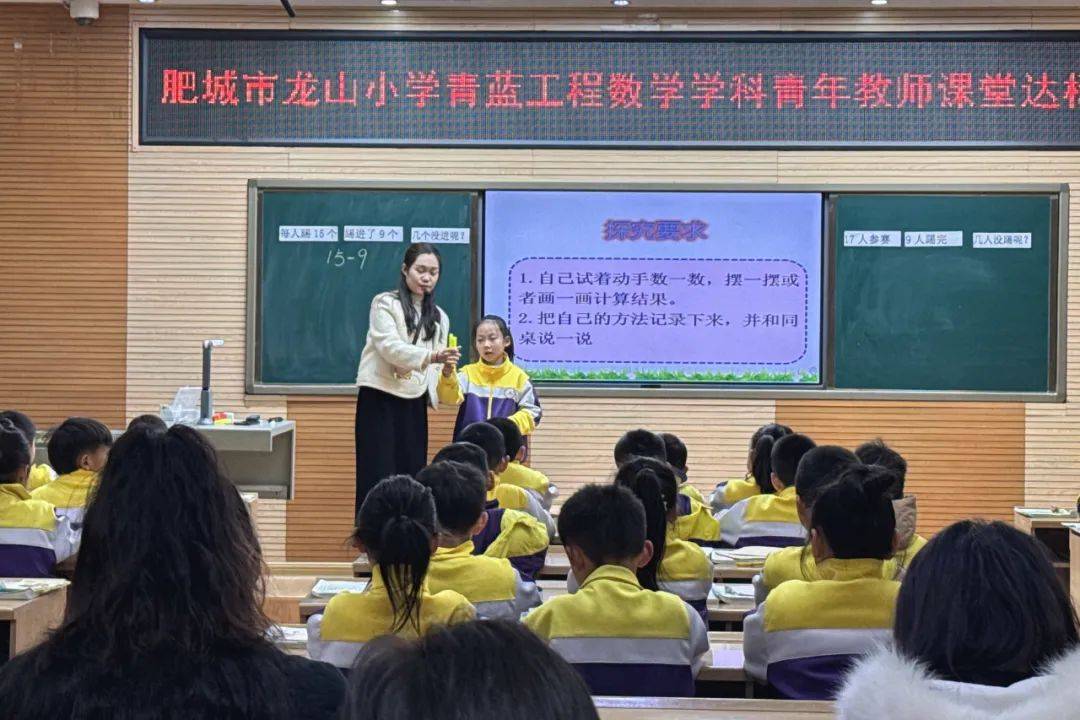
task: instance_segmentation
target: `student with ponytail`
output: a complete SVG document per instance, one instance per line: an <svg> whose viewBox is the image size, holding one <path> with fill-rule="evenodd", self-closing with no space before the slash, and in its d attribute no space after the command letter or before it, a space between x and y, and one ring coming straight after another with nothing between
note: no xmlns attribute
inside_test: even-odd
<svg viewBox="0 0 1080 720"><path fill-rule="evenodd" d="M696 544L677 538L674 528L677 514L678 480L673 470L668 464L649 458L638 458L623 466L617 473L615 484L627 488L643 503L646 520L646 539L653 544L653 555L649 562L636 571L641 586L650 590L662 590L679 596L698 612L707 623L706 603L713 584L713 565L707 554Z"/></svg>
<svg viewBox="0 0 1080 720"><path fill-rule="evenodd" d="M770 479L772 471L770 458L775 442L784 436L792 434L792 428L780 424L770 423L760 427L752 434L747 461L747 473L745 477L718 484L716 488L710 496L710 502L713 512L718 512L731 507L741 500L761 494L768 494L772 492Z"/></svg>
<svg viewBox="0 0 1080 720"><path fill-rule="evenodd" d="M809 543L821 579L813 582L794 580L782 584L745 620L744 643L746 673L760 682L769 682L783 698L805 700L833 699L845 674L856 660L890 639L900 582L884 578L884 564L892 558L895 544L895 518L889 489L896 483L895 474L883 468L862 465L848 468L837 481L824 488L812 506Z"/></svg>
<svg viewBox="0 0 1080 720"><path fill-rule="evenodd" d="M0 419L0 577L50 577L55 566L75 553L79 542L78 534L71 529L68 518L57 516L54 506L42 500L34 500L26 488L32 465L31 449L21 429L6 419Z"/></svg>
<svg viewBox="0 0 1080 720"><path fill-rule="evenodd" d="M352 539L356 549L367 554L372 566L372 577L365 592L339 594L330 600L323 614L313 615L308 622L308 650L311 658L328 662L342 669L350 668L357 654L367 641L389 633L413 638L424 635L435 627L472 620L476 612L464 596L449 590L432 594L427 589L426 574L437 543L436 510L431 491L408 476L398 475L383 480L367 495L358 515Z"/></svg>
<svg viewBox="0 0 1080 720"><path fill-rule="evenodd" d="M36 442L37 428L31 419L25 414L16 410L5 410L0 413L0 419L8 420L21 431L29 444L31 461L36 457ZM26 486L31 492L57 478L57 473L47 464L32 464Z"/></svg>

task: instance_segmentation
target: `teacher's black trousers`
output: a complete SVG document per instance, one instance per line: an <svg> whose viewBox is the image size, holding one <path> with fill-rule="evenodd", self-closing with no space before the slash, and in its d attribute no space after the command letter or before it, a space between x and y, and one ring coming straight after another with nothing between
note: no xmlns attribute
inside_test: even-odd
<svg viewBox="0 0 1080 720"><path fill-rule="evenodd" d="M358 392L355 420L356 491L355 510L357 514L368 492L381 480L395 474L416 475L427 463L428 426L427 419L428 398L426 393L415 399L405 399L368 387L361 387Z"/></svg>

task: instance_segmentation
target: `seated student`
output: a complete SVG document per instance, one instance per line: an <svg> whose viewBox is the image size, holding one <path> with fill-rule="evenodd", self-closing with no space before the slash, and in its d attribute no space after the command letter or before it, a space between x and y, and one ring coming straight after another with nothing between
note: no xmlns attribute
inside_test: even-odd
<svg viewBox="0 0 1080 720"><path fill-rule="evenodd" d="M23 433L29 445L30 450L31 464L30 474L26 484L27 489L31 492L57 478L56 472L48 465L43 463L32 463L36 456L36 437L37 431L36 427L29 417L23 413L15 410L0 411L0 419L5 419L9 421Z"/></svg>
<svg viewBox="0 0 1080 720"><path fill-rule="evenodd" d="M345 684L339 672L330 666L279 651L266 635L271 625L260 604L262 558L253 526L234 485L221 474L215 450L192 428L177 425L167 433L129 432L120 437L102 472L96 499L87 509L80 555L69 592L64 623L44 643L14 658L0 669L0 690L4 717L133 720L140 718L199 720L333 720L344 700Z"/></svg>
<svg viewBox="0 0 1080 720"><path fill-rule="evenodd" d="M662 433L661 437L665 445L665 452L667 461L674 471L678 479L679 485L679 493L692 499L702 505L706 505L706 501L698 489L688 482L688 451L686 446L680 438L671 433Z"/></svg>
<svg viewBox="0 0 1080 720"><path fill-rule="evenodd" d="M917 515L916 499L914 495L905 495L904 490L907 468L907 463L902 456L879 439L860 445L854 452L861 462L867 465L878 465L893 471L898 476L898 483L891 491L897 523L898 547L895 559L895 566L898 572L902 573L914 557L925 545L927 541L916 533Z"/></svg>
<svg viewBox="0 0 1080 720"><path fill-rule="evenodd" d="M151 414L143 414L132 419L127 427L127 431L140 427L144 427L151 430L163 432L168 430L167 424L159 416Z"/></svg>
<svg viewBox="0 0 1080 720"><path fill-rule="evenodd" d="M521 463L526 451L523 436L516 423L508 418L492 418L486 421L501 431L504 439L506 454L510 460L505 470L499 475L498 483L520 487L531 491L539 498L542 506L546 511L550 511L553 500L558 495L558 490L545 475Z"/></svg>
<svg viewBox="0 0 1080 720"><path fill-rule="evenodd" d="M895 521L888 491L896 476L881 467L853 466L822 491L813 504L810 543L821 580L813 581L790 580L778 586L744 622L745 672L759 682L768 682L784 698L806 700L832 699L852 661L889 639L899 582L883 578L883 565L894 553Z"/></svg>
<svg viewBox="0 0 1080 720"><path fill-rule="evenodd" d="M847 720L997 720L1051 720L1077 717L1080 700L1080 647L1075 609L1039 541L1002 522L961 521L939 532L916 557L905 575L897 601L892 647L883 647L860 662L848 676L837 702L838 717Z"/></svg>
<svg viewBox="0 0 1080 720"><path fill-rule="evenodd" d="M747 472L744 478L719 483L710 495L710 505L713 512L717 513L732 506L742 500L761 494L769 494L773 492L771 481L771 452L776 441L793 432L788 426L771 423L759 427L753 434L750 440L750 447L747 459Z"/></svg>
<svg viewBox="0 0 1080 720"><path fill-rule="evenodd" d="M809 533L813 504L818 494L848 468L860 464L859 460L850 450L837 446L818 446L807 452L799 462L795 476L797 514L802 525ZM767 555L762 572L753 578L756 604L760 604L772 589L789 580L820 580L809 544L783 548Z"/></svg>
<svg viewBox="0 0 1080 720"><path fill-rule="evenodd" d="M342 717L346 720L506 720L517 717L532 720L598 720L598 714L583 680L567 663L521 624L504 621L469 622L437 631L413 642L389 635L374 641L364 648L351 675L346 706Z"/></svg>
<svg viewBox="0 0 1080 720"><path fill-rule="evenodd" d="M680 539L701 542L715 541L718 537L718 524L706 506L694 500L687 495L680 494L677 500L677 519L674 525L675 536ZM626 432L617 442L614 449L614 457L617 469L638 458L651 458L668 463L665 440L658 434L645 429L637 429Z"/></svg>
<svg viewBox="0 0 1080 720"><path fill-rule="evenodd" d="M367 495L358 514L352 539L355 547L366 554L372 566L370 582L364 592L338 594L331 598L323 613L308 618L308 652L312 659L328 662L343 670L350 668L357 654L366 642L384 634L398 634L414 637L426 634L436 627L467 621L475 617L475 610L465 597L451 590L434 593L429 592L426 576L436 545L436 513L431 491L405 474L382 479Z"/></svg>
<svg viewBox="0 0 1080 720"><path fill-rule="evenodd" d="M645 513L640 501L625 487L589 485L576 492L564 505L559 517L559 530L575 577L582 580L578 592L551 599L525 617L524 623L578 670L594 695L693 696L694 679L709 649L706 625L696 611L675 595L643 589L636 573L652 559L653 547L645 536Z"/></svg>
<svg viewBox="0 0 1080 720"><path fill-rule="evenodd" d="M45 501L55 506L59 514L68 517L76 530L80 529L90 496L98 481L98 474L104 467L113 441L111 433L105 425L93 419L76 417L67 419L50 433L48 444L49 463L59 475L56 479L32 492L32 498Z"/></svg>
<svg viewBox="0 0 1080 720"><path fill-rule="evenodd" d="M719 540L732 547L761 546L786 547L794 545L801 545L805 542L806 531L798 517L795 477L799 462L806 453L814 448L815 444L809 437L799 434L792 434L783 437L774 444L770 459L771 477L774 493L750 497L737 503L731 508L719 514Z"/></svg>
<svg viewBox="0 0 1080 720"><path fill-rule="evenodd" d="M481 533L488 519L485 509L485 478L475 467L451 461L434 462L417 474L416 481L430 489L435 502L439 531L437 535L438 544L428 569L427 581L431 591L453 590L465 596L474 607L479 618L502 618L518 620L523 613L542 602L536 583L523 581L508 559L475 555L472 537Z"/></svg>
<svg viewBox="0 0 1080 720"><path fill-rule="evenodd" d="M507 468L509 461L502 433L493 425L483 421L471 424L461 431L459 442L469 442L483 449L487 458L489 481L487 499L489 507L517 510L527 513L543 523L548 531L549 539L555 536L555 524L550 515L543 507L538 496L520 487L508 484L504 485L500 483L499 477Z"/></svg>
<svg viewBox="0 0 1080 720"><path fill-rule="evenodd" d="M79 539L66 517L57 517L54 507L44 501L32 499L25 486L32 462L29 446L22 431L8 420L0 418L0 577L31 578L53 576L55 566L77 552Z"/></svg>
<svg viewBox="0 0 1080 720"><path fill-rule="evenodd" d="M474 554L508 559L526 581L533 581L545 562L550 540L547 528L532 516L520 511L491 507L486 507L487 520L481 531L473 536ZM453 461L469 465L476 469L486 478L490 477L485 453L479 446L466 442L458 442L446 446L435 455L432 462Z"/></svg>
<svg viewBox="0 0 1080 720"><path fill-rule="evenodd" d="M651 590L662 590L679 596L698 612L707 625L707 600L713 586L714 572L712 560L698 545L678 538L675 533L677 486L676 476L670 465L651 458L639 458L622 466L616 475L615 484L630 490L643 503L646 519L646 537L653 547L653 556L646 565L638 569L637 575L642 587ZM568 579L576 582L571 574Z"/></svg>

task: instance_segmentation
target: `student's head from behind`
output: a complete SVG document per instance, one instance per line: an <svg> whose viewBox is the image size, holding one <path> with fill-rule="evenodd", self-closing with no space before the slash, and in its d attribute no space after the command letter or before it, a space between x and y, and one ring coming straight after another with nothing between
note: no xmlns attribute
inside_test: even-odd
<svg viewBox="0 0 1080 720"><path fill-rule="evenodd" d="M1078 644L1076 613L1044 549L1031 537L1002 522L961 521L939 532L912 560L902 584L897 603L894 630L895 645L901 654L924 665L943 680L1004 687L1037 674L1051 661Z"/></svg>
<svg viewBox="0 0 1080 720"><path fill-rule="evenodd" d="M489 418L486 422L499 429L503 436L504 440L506 457L507 456L511 462L523 460L524 442L524 437L516 423L508 418L501 417Z"/></svg>
<svg viewBox="0 0 1080 720"><path fill-rule="evenodd" d="M458 442L468 442L478 446L485 452L489 471L497 475L505 471L508 464L505 441L499 429L486 422L480 421L471 424L462 430L458 438Z"/></svg>
<svg viewBox="0 0 1080 720"><path fill-rule="evenodd" d="M514 357L513 338L506 322L502 317L495 315L485 315L474 325L473 334L474 345L478 355L484 363L497 364L505 358L513 361Z"/></svg>
<svg viewBox="0 0 1080 720"><path fill-rule="evenodd" d="M247 510L235 486L222 474L214 448L195 430L178 425L164 434L138 428L119 437L101 474L100 482L85 517L81 547L67 608L69 637L128 659L174 649L186 657L208 653L215 647L239 648L262 646L269 622L261 610L262 565L259 545Z"/></svg>
<svg viewBox="0 0 1080 720"><path fill-rule="evenodd" d="M455 625L429 634L418 640L406 640L396 636L385 636L364 645L351 674L347 702L342 717L352 720L502 720L525 717L531 720L598 720L597 710L581 677L566 661L520 623L500 620L484 620Z"/></svg>
<svg viewBox="0 0 1080 720"><path fill-rule="evenodd" d="M455 547L481 531L487 522L487 515L484 511L486 502L486 477L474 466L452 461L436 461L417 473L416 481L431 491L435 504L440 532L440 545L446 540L446 547Z"/></svg>
<svg viewBox="0 0 1080 720"><path fill-rule="evenodd" d="M785 436L776 441L773 445L770 458L772 486L777 492L794 484L797 469L801 459L811 450L817 446L812 439L805 435L794 433Z"/></svg>
<svg viewBox="0 0 1080 720"><path fill-rule="evenodd" d="M443 447L433 458L431 462L451 461L468 465L480 471L484 478L486 483L489 476L489 469L487 461L487 456L484 450L474 443L458 441Z"/></svg>
<svg viewBox="0 0 1080 720"><path fill-rule="evenodd" d="M145 414L133 418L127 427L127 432L135 428L144 428L155 431L164 432L168 430L168 426L159 416L150 414Z"/></svg>
<svg viewBox="0 0 1080 720"><path fill-rule="evenodd" d="M558 533L564 544L575 577L582 583L599 565L620 565L634 571L648 564L653 555L652 543L646 539L645 511L641 503L629 489L615 485L586 485L571 496L563 506L558 518Z"/></svg>
<svg viewBox="0 0 1080 720"><path fill-rule="evenodd" d="M666 448L664 441L660 435L645 429L636 429L627 432L618 440L614 448L614 458L616 466L620 467L635 458L640 457L648 457L667 462Z"/></svg>
<svg viewBox="0 0 1080 720"><path fill-rule="evenodd" d="M774 445L781 438L792 433L791 428L780 424L770 423L760 427L751 435L747 464L748 477L753 477L762 494L768 494L774 491L771 478L772 474L771 456Z"/></svg>
<svg viewBox="0 0 1080 720"><path fill-rule="evenodd" d="M667 462L672 466L681 481L686 481L687 477L688 467L687 463L688 457L688 451L686 446L679 437L671 433L662 433L661 436L665 446L665 453Z"/></svg>
<svg viewBox="0 0 1080 720"><path fill-rule="evenodd" d="M37 428L29 416L17 410L0 411L0 420L6 420L12 423L25 437L30 447L32 461L36 448L36 438Z"/></svg>
<svg viewBox="0 0 1080 720"><path fill-rule="evenodd" d="M858 458L851 451L839 446L824 445L815 447L803 455L796 470L795 481L798 514L803 525L809 529L810 523L810 512L819 493L849 467L860 464Z"/></svg>
<svg viewBox="0 0 1080 720"><path fill-rule="evenodd" d="M105 465L109 450L113 443L111 432L103 423L90 418L74 417L66 420L49 433L48 450L49 463L57 473L62 475L81 470L100 472Z"/></svg>
<svg viewBox="0 0 1080 720"><path fill-rule="evenodd" d="M898 485L892 489L893 499L897 500L903 497L905 480L908 467L906 460L897 452L886 444L880 438L862 444L855 450L855 454L864 465L877 465L893 471L897 475Z"/></svg>
<svg viewBox="0 0 1080 720"><path fill-rule="evenodd" d="M819 563L829 559L870 559L887 560L894 554L896 541L895 534L896 524L892 501L889 495L889 489L895 481L895 474L878 466L851 466L820 492L813 505L810 526L810 546L815 559Z"/></svg>
<svg viewBox="0 0 1080 720"><path fill-rule="evenodd" d="M652 544L653 552L649 562L638 569L637 574L642 586L651 590L658 590L658 572L665 550L668 525L677 518L678 481L670 464L651 458L636 458L621 467L616 474L615 485L629 489L641 503L645 512L646 528L646 538Z"/></svg>
<svg viewBox="0 0 1080 720"><path fill-rule="evenodd" d="M23 432L9 420L0 418L0 484L16 484L25 485L32 460L30 453L30 446Z"/></svg>
<svg viewBox="0 0 1080 720"><path fill-rule="evenodd" d="M376 566L386 586L394 617L392 631L396 632L411 624L418 631L420 604L423 584L437 541L436 509L431 490L406 475L395 475L380 481L367 495L359 511L352 539L355 547L368 555L372 565Z"/></svg>

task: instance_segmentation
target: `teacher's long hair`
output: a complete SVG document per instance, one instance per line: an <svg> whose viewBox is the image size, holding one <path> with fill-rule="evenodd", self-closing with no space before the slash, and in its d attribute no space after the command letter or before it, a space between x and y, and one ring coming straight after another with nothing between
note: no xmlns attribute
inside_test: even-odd
<svg viewBox="0 0 1080 720"><path fill-rule="evenodd" d="M399 273L398 297L403 309L407 330L414 343L423 330L423 338L426 342L434 337L438 327L439 319L439 313L434 298L434 291L423 296L419 317L411 301L411 294L406 281L405 271ZM405 268L411 268L419 256L425 254L432 254L437 258L441 273L441 255L436 247L429 243L415 243L410 246L404 255L403 262Z"/></svg>

